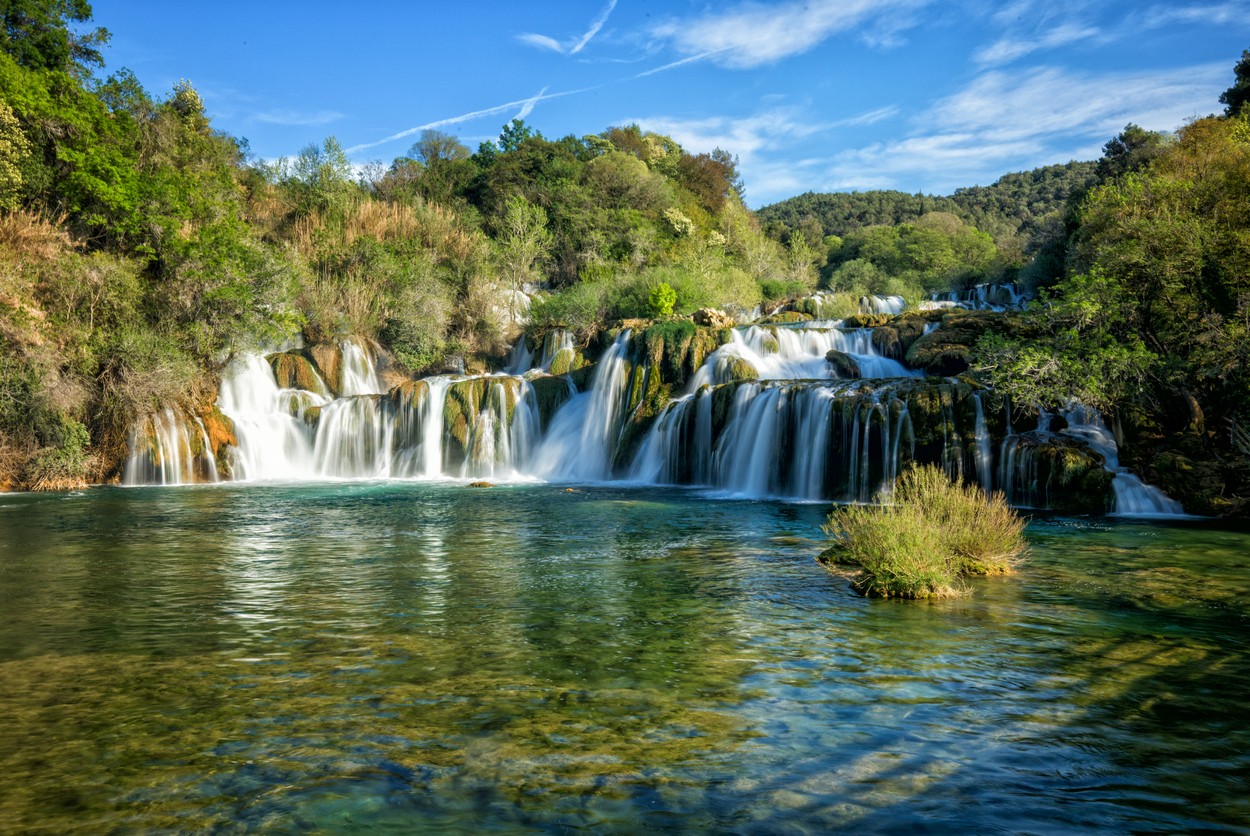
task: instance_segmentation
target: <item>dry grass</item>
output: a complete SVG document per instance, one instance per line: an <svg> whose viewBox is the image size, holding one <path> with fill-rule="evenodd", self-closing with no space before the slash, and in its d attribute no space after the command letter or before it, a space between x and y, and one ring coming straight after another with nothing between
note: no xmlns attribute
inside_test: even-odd
<svg viewBox="0 0 1250 836"><path fill-rule="evenodd" d="M0 215L0 245L19 257L41 260L51 260L74 246L64 229L66 216L50 219L37 212L25 209Z"/></svg>
<svg viewBox="0 0 1250 836"><path fill-rule="evenodd" d="M435 254L438 259L456 262L468 262L481 252L484 242L480 233L466 229L453 210L433 203L402 204L371 200L363 200L351 207L342 219L315 212L295 220L290 231L290 241L300 252L310 255L323 246L346 246L360 238L369 238L380 242L413 241Z"/></svg>

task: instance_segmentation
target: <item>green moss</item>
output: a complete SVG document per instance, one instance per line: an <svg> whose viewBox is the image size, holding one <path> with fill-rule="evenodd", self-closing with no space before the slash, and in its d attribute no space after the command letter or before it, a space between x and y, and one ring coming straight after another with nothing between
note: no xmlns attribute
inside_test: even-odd
<svg viewBox="0 0 1250 836"><path fill-rule="evenodd" d="M852 356L843 352L835 350L830 350L826 355L826 360L832 365L839 376L843 378L853 379L861 376L859 364Z"/></svg>
<svg viewBox="0 0 1250 836"><path fill-rule="evenodd" d="M1008 333L1018 321L1018 317L1012 314L987 311L948 310L943 312L940 327L928 334L915 339L906 352L905 361L914 368L922 369L932 374L943 376L955 376L968 370L973 349L978 340L987 333Z"/></svg>
<svg viewBox="0 0 1250 836"><path fill-rule="evenodd" d="M728 375L730 382L741 382L759 380L759 375L758 370L746 360L736 357L731 360L729 367Z"/></svg>
<svg viewBox="0 0 1250 836"><path fill-rule="evenodd" d="M888 314L867 314L859 313L846 318L843 323L844 327L853 328L877 327L889 324L896 317Z"/></svg>
<svg viewBox="0 0 1250 836"><path fill-rule="evenodd" d="M788 324L810 321L813 319L813 315L797 311L783 311L765 318L760 322L765 323Z"/></svg>

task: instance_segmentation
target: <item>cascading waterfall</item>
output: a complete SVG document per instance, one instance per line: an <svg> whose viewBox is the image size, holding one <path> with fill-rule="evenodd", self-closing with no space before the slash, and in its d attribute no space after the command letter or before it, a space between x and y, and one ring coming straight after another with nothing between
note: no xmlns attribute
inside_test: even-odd
<svg viewBox="0 0 1250 836"><path fill-rule="evenodd" d="M854 359L862 378L917 377L923 373L908 368L898 361L881 355L874 344L871 328L843 329L836 323L830 326L808 327L751 326L731 330L729 342L711 353L692 379L688 391L693 392L704 386L729 382L734 379L736 364L746 362L764 380L837 379L840 373L826 358L830 351L842 352Z"/></svg>
<svg viewBox="0 0 1250 836"><path fill-rule="evenodd" d="M217 482L216 461L203 423L197 418L189 420L170 408L165 408L145 418L130 431L128 442L130 453L123 467L122 483L129 486L144 485L178 485L196 482ZM194 449L198 444L199 452Z"/></svg>
<svg viewBox="0 0 1250 836"><path fill-rule="evenodd" d="M881 296L877 295L873 295L860 298L860 308L864 313L894 315L902 313L906 306L904 297L896 295Z"/></svg>
<svg viewBox="0 0 1250 836"><path fill-rule="evenodd" d="M555 358L576 350L569 332L551 329L537 353L519 343L510 360L514 375L444 375L403 382L388 392L369 344L355 341L239 357L222 380L218 405L239 440L222 464L234 480L397 479L540 479L594 483L621 472L634 482L703 486L739 496L867 502L889 491L907 461L941 464L952 476L973 478L987 493L999 488L1014 504L1048 506L1076 472L1100 474L1074 501L1093 510L1106 502L1107 482L1091 449L1102 455L1114 477L1115 511L1121 515L1179 513L1180 507L1118 466L1114 441L1096 414L1073 412L1063 433L1050 433L1050 415L1042 411L1037 430L1015 433L1006 401L958 381L917 381L922 374L879 352L873 328L846 328L838 321L730 328L726 342L706 355L699 367L668 382L676 367L652 355L654 339L634 341L624 330L598 360L586 391L577 392L572 376L562 377L568 396L547 372ZM213 480L217 470L205 428L166 409L135 429L125 473L126 484ZM677 386L684 378L687 388L648 424L644 407L659 386ZM539 380L548 412L540 419Z"/></svg>
<svg viewBox="0 0 1250 836"><path fill-rule="evenodd" d="M471 384L484 378L438 376L418 382L406 398L400 390L386 393L370 353L350 341L341 345L342 396L335 398L304 389L280 388L270 363L261 354L240 357L224 377L218 399L221 411L233 421L239 442L231 457L232 476L239 481L474 477L519 475L538 437L537 408L528 382L510 377L485 378L490 392L464 429L464 461L451 467L444 413L449 390L459 383ZM504 380L515 392L515 399L508 393Z"/></svg>
<svg viewBox="0 0 1250 836"><path fill-rule="evenodd" d="M1114 436L1107 427L1098 411L1077 404L1062 413L1069 424L1062 434L1078 438L1090 448L1103 456L1106 469L1115 475L1112 484L1115 503L1111 513L1115 516L1154 518L1184 516L1183 507L1157 487L1143 483L1139 477L1118 464L1118 447Z"/></svg>
<svg viewBox="0 0 1250 836"><path fill-rule="evenodd" d="M613 457L623 424L629 379L633 368L628 359L631 332L625 329L616 339L600 360L593 376L590 390L576 395L557 413L535 455L534 467L536 475L549 479L565 481L602 481L611 475Z"/></svg>
<svg viewBox="0 0 1250 836"><path fill-rule="evenodd" d="M973 395L975 403L975 446L976 470L980 485L987 495L993 492L993 459L992 444L987 427L981 393L977 392Z"/></svg>
<svg viewBox="0 0 1250 836"><path fill-rule="evenodd" d="M959 291L950 291L932 294L929 301L921 305L922 309L931 309L947 307L998 311L1017 310L1022 309L1027 298L1014 283L994 284L990 283L978 285L970 289Z"/></svg>
<svg viewBox="0 0 1250 836"><path fill-rule="evenodd" d="M903 454L915 456L914 435L906 402L894 395L889 384L878 389L858 382L748 383L706 387L671 404L656 423L637 454L630 476L636 481L704 485L744 496L775 496L817 501L832 496L849 501L870 501L879 490L888 489L897 476ZM724 428L714 438L711 418L714 398L730 396Z"/></svg>

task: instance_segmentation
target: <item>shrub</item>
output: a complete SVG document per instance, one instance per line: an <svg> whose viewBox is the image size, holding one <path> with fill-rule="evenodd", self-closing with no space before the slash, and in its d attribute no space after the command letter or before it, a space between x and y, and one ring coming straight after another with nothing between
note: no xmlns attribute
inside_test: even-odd
<svg viewBox="0 0 1250 836"><path fill-rule="evenodd" d="M652 289L649 298L649 308L654 317L670 316L677 301L677 293L668 283L662 282Z"/></svg>
<svg viewBox="0 0 1250 836"><path fill-rule="evenodd" d="M851 506L834 509L824 529L837 540L821 560L858 566L864 571L855 586L869 596L912 598L947 597L960 594L959 579L967 575L1009 574L1027 546L1022 534L1026 521L1018 516L999 492L988 497L974 485L953 482L935 465L911 468L900 477L891 496L880 495L881 506Z"/></svg>

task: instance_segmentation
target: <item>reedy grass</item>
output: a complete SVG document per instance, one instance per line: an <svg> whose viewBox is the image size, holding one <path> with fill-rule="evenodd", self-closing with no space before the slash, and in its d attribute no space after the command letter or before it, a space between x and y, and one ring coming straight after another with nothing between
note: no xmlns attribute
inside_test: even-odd
<svg viewBox="0 0 1250 836"><path fill-rule="evenodd" d="M911 468L900 476L891 495L879 495L880 506L843 506L833 511L823 529L836 539L821 561L859 566L863 571L854 584L863 594L879 597L924 598L954 597L967 591L960 580L967 575L1009 574L1027 549L1022 533L1026 523L1008 504L1000 492L987 497L977 486L952 481L941 469L932 465Z"/></svg>

